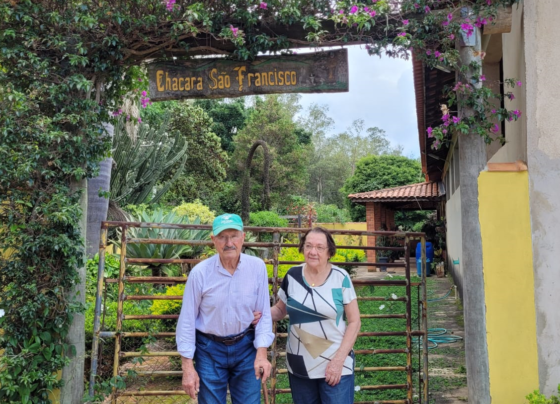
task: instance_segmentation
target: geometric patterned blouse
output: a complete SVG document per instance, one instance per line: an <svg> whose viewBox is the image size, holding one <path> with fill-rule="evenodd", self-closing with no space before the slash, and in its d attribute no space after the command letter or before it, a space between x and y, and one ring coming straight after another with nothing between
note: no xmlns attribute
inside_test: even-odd
<svg viewBox="0 0 560 404"><path fill-rule="evenodd" d="M295 376L312 379L325 378L326 367L340 346L346 329L344 306L349 303L357 297L348 273L343 269L332 265L330 274L322 285L313 287L304 279L305 264L290 268L284 278L278 293L279 298L286 304L289 317L289 334L287 344L287 357L288 371ZM354 360L351 354L345 360L342 375L351 375L354 370Z"/></svg>

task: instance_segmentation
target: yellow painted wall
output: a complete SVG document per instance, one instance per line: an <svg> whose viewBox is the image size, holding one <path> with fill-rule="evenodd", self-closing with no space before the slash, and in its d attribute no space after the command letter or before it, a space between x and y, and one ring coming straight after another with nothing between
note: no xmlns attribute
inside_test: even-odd
<svg viewBox="0 0 560 404"><path fill-rule="evenodd" d="M324 227L330 230L348 230L367 231L367 222L348 222L343 224L341 223L316 223L315 225ZM359 236L336 235L332 238L334 238L337 245L367 245L367 237L362 235L361 240Z"/></svg>
<svg viewBox="0 0 560 404"><path fill-rule="evenodd" d="M479 179L479 214L481 229L485 290L488 352L489 357L490 389L493 404L526 404L525 396L532 391L539 388L535 309L532 247L529 200L528 173L524 172L481 172Z"/></svg>

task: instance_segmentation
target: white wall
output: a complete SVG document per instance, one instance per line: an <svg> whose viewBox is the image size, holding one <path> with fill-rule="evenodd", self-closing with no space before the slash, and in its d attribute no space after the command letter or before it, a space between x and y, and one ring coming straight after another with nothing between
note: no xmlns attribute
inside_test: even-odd
<svg viewBox="0 0 560 404"><path fill-rule="evenodd" d="M460 186L446 203L446 219L447 241L448 267L458 287L459 292L462 296L463 277L462 268L462 238L461 215L461 207ZM453 264L453 260L460 260L458 265Z"/></svg>
<svg viewBox="0 0 560 404"><path fill-rule="evenodd" d="M558 115L560 108L560 47L557 42L560 35L560 25L557 20L560 13L558 0L524 1L524 36L527 74L526 83L527 150L529 171L529 181L535 286L535 298L537 322L537 336L539 359L539 379L541 391L545 394L557 393L557 387L560 382L560 205L560 139Z"/></svg>

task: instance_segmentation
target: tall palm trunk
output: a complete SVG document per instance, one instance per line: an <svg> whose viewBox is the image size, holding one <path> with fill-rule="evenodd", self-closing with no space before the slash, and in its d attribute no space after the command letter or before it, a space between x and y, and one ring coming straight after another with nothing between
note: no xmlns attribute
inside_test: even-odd
<svg viewBox="0 0 560 404"><path fill-rule="evenodd" d="M99 251L101 222L106 220L108 211L109 201L108 197L99 197L99 190L106 192L110 191L110 184L112 164L113 160L109 157L100 163L99 174L97 177L89 179L87 188L88 196L87 223L86 248L86 255L88 259L93 257ZM113 125L106 123L104 126L107 132L108 136L113 137Z"/></svg>

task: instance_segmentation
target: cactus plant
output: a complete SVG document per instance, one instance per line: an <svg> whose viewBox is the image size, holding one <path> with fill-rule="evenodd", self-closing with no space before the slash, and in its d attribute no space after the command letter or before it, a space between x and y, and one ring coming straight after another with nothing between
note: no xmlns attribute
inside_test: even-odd
<svg viewBox="0 0 560 404"><path fill-rule="evenodd" d="M154 129L147 124L139 123L136 139L131 139L126 130L126 121L122 116L115 125L113 145L113 158L115 163L111 176L111 200L121 206L130 204L155 203L161 198L183 171L187 158L187 144L183 136L178 132L169 133L165 123ZM173 170L175 170L172 177L165 182L159 183Z"/></svg>

